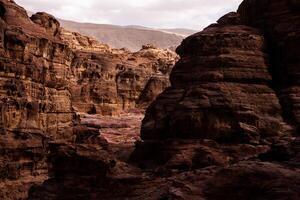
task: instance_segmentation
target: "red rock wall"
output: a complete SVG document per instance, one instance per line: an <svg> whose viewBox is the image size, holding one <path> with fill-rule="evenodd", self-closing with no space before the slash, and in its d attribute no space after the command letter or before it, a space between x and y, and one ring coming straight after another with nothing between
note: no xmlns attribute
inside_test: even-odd
<svg viewBox="0 0 300 200"><path fill-rule="evenodd" d="M187 38L177 50L181 58L174 68L171 74L171 88L167 89L148 110L142 128L142 139L147 140L171 138L179 138L212 139L224 142L229 141L250 142L259 143L262 138L282 135L286 133L284 121L281 116L281 107L273 89L269 87L271 76L268 71L269 61L265 40L259 30L245 26L218 23L220 24L209 27L203 31Z"/></svg>
<svg viewBox="0 0 300 200"><path fill-rule="evenodd" d="M0 183L0 199L21 199L26 195L30 186L34 183L42 182L47 176L47 167L46 163L47 145L46 141L49 139L55 139L70 138L73 133L72 130L74 113L72 108L70 91L67 88L69 77L70 64L73 57L72 51L56 37L54 33L33 22L28 18L25 10L15 4L11 1L0 1L1 14L0 23L0 94Z"/></svg>
<svg viewBox="0 0 300 200"><path fill-rule="evenodd" d="M129 109L138 108L143 109L151 103L157 96L161 92L169 85L168 76L177 58L176 54L168 50L163 50L152 47L145 48L134 53L123 50L114 50L108 49L94 52L88 51L77 51L71 65L72 77L70 84L72 98L72 102L76 111L94 114L111 115L116 115ZM146 85L155 78L159 80L157 83L158 85L155 92ZM144 93L148 91L151 97L143 99Z"/></svg>
<svg viewBox="0 0 300 200"><path fill-rule="evenodd" d="M48 146L49 141L62 140L66 142L74 142L77 135L73 129L77 121L75 111L95 114L112 115L117 114L127 109L139 107L138 101L145 86L152 76L162 75L160 92L167 86L169 81L165 78L169 74L177 56L171 51L157 49L146 45L141 51L134 53L123 50L112 50L107 46L87 37L61 29L58 21L51 15L44 13L38 13L29 18L25 10L12 1L0 0L0 7L0 133L0 199L24 199L27 195L29 189L32 184L39 183L48 178L48 167L46 160L49 151ZM143 106L148 105L159 92L155 91L151 97L143 101ZM84 132L89 134L89 130ZM99 133L98 128L95 132Z"/></svg>

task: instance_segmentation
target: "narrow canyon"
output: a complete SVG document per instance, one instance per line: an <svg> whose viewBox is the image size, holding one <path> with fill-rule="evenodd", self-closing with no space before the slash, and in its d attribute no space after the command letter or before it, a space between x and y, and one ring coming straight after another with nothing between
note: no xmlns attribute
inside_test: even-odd
<svg viewBox="0 0 300 200"><path fill-rule="evenodd" d="M7 200L215 200L300 200L300 192L300 68L300 2L296 0L244 0L236 11L228 13L202 31L185 38L175 52L169 49L162 49L146 43L137 53L124 48L116 49L93 38L63 28L55 17L44 12L39 12L29 16L26 10L11 0L0 0L0 178L0 199Z"/></svg>

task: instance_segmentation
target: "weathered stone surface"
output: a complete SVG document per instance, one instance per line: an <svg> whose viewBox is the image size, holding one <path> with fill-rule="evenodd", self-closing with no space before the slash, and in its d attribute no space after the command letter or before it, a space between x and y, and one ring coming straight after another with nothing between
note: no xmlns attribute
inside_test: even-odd
<svg viewBox="0 0 300 200"><path fill-rule="evenodd" d="M254 199L259 200L296 200L300 198L299 188L300 178L299 170L292 170L276 164L260 162L242 162L242 163L225 168L222 169L215 174L214 177L209 180L206 185L204 191L208 200L234 200L243 199L250 200Z"/></svg>
<svg viewBox="0 0 300 200"><path fill-rule="evenodd" d="M53 16L43 12L38 12L30 17L31 20L35 23L45 28L47 32L48 33L54 35L52 36L56 36L59 32L60 24Z"/></svg>
<svg viewBox="0 0 300 200"><path fill-rule="evenodd" d="M275 93L268 85L271 77L268 71L268 58L265 51L264 37L255 29L246 26L228 25L221 25L210 27L199 33L187 38L177 50L181 57L171 73L171 85L148 109L147 113L142 126L142 140L158 140L166 138L180 138L213 139L222 142L235 142L258 143L262 139L274 136L281 136L286 134L285 125L281 115L281 107Z"/></svg>
<svg viewBox="0 0 300 200"><path fill-rule="evenodd" d="M1 14L0 25L1 38L0 53L0 170L1 174L0 178L1 185L0 199L24 199L30 186L35 183L40 183L47 178L47 166L46 162L47 146L47 140L52 139L56 139L69 138L73 133L72 128L73 124L72 120L74 115L71 103L70 93L67 88L70 65L73 55L71 51L60 39L55 37L55 33L59 25L43 14L38 14L33 17L36 23L32 22L28 17L25 10L17 5L12 1L0 1Z"/></svg>
<svg viewBox="0 0 300 200"><path fill-rule="evenodd" d="M106 52L110 51L110 47L108 45L101 43L93 38L81 35L81 34L75 32L71 32L63 28L60 28L60 30L59 34L61 39L66 43L73 49L78 50L96 52Z"/></svg>
<svg viewBox="0 0 300 200"><path fill-rule="evenodd" d="M88 51L77 51L74 58L71 66L72 70L72 80L70 85L72 100L75 110L82 112L87 112L91 114L96 113L106 115L114 115L126 110L138 107L144 107L148 105L155 99L157 95L165 89L169 84L168 76L177 58L176 54L168 50L163 50L152 47L144 47L142 50L132 53L125 50L109 50L92 52ZM155 89L152 88L155 80Z"/></svg>
<svg viewBox="0 0 300 200"><path fill-rule="evenodd" d="M46 13L36 13L29 18L25 10L12 1L2 0L0 6L0 116L0 199L25 199L29 188L34 184L40 183L48 177L48 166L46 162L48 153L48 142L57 140L75 143L86 143L91 146L98 145L108 146L106 140L100 136L98 128L75 124L77 120L74 111L78 111L108 115L116 114L126 109L138 107L138 101L142 92L149 94L147 99L143 99L143 106L147 106L169 83L167 77L176 59L176 54L168 50L162 50L146 45L141 51L134 53L129 52L123 49L115 50L90 38L61 29L58 21L52 16ZM154 77L159 79L160 87L154 91L147 92L145 88L149 80Z"/></svg>
<svg viewBox="0 0 300 200"><path fill-rule="evenodd" d="M245 0L240 6L238 12L239 12L243 23L259 28L262 30L269 45L270 63L271 61L270 71L272 72L273 80L273 85L276 89L284 110L286 118L298 126L300 119L299 100L298 96L299 92L299 75L300 55L299 51L300 39L300 26L299 3L298 1L288 0L273 1L263 0L262 1L256 0Z"/></svg>
<svg viewBox="0 0 300 200"><path fill-rule="evenodd" d="M273 46L270 42L270 33L277 35L276 31L272 32L272 28L256 25L262 18L253 19L254 26L244 18L251 16L247 2L251 5L252 10L256 13L256 6L263 2L246 1L241 5L239 13L230 13L222 17L216 24L212 24L201 32L195 34L185 39L181 45L177 48L177 52L181 57L173 69L170 76L171 86L165 90L147 110L142 126L141 133L142 142L138 144L135 151L130 158L142 166L151 168L153 164L169 169L185 170L210 166L225 166L231 163L238 163L243 160L258 159L273 161L289 160L295 156L295 149L291 145L295 139L292 135L296 130L286 109L296 110L290 107L291 103L285 100L287 88L282 90L284 80L278 82L274 72L274 61ZM295 48L291 48L291 57L285 58L285 62L289 63L297 60ZM280 14L296 17L292 10L287 11L283 3ZM295 34L297 24L285 32L288 37ZM277 11L272 6L282 4L278 3L267 4L270 14ZM276 35L275 41L283 46L288 45ZM288 91L293 90L294 95L288 96L296 99L297 89L289 87ZM271 21L277 17L265 15ZM290 197L293 199L297 198L297 193L294 194ZM292 77L289 82L296 84ZM279 55L275 55L275 59L281 59ZM291 41L297 42L294 36ZM223 190L220 195L227 194ZM293 165L298 161L293 159ZM251 200L251 195L247 195Z"/></svg>
<svg viewBox="0 0 300 200"><path fill-rule="evenodd" d="M76 144L76 145L61 143L50 143L50 160L52 165L50 172L54 178L47 180L43 185L31 188L31 192L30 199L45 199L43 198L52 199L93 199L93 191L96 189L100 190L105 183L107 174L111 168L115 165L115 162L107 152L106 148L99 145L98 146L87 144Z"/></svg>
<svg viewBox="0 0 300 200"><path fill-rule="evenodd" d="M298 126L297 116L298 84L297 77L299 4L295 1L278 0L274 1L245 0L237 13L229 13L203 31L187 38L177 50L181 57L171 73L169 88L165 78L170 72L175 58L170 53L146 44L141 51L132 54L124 49L117 50L110 49L88 38L61 30L55 35L56 26L51 17L41 13L35 16L34 23L26 18L23 11L11 2L3 4L2 10L10 9L7 15L11 17L13 8L19 12L14 19L6 19L2 15L1 38L1 57L3 61L3 77L11 76L10 82L4 83L2 92L6 99L30 102L24 105L16 103L15 110L20 109L20 123L15 123L11 106L3 106L2 123L4 133L1 137L0 163L2 179L0 196L9 199L24 199L27 188L20 189L21 184L41 183L49 167L50 178L42 184L31 188L29 199L73 199L184 199L216 200L223 199L299 199L300 163L300 141L294 126ZM106 118L100 115L112 115L127 109L146 106L164 87L168 87L148 109L142 125L141 135L142 141L135 142L136 148L129 163L127 159L133 147L137 125L128 119L131 115ZM59 44L59 52L35 50L32 54L34 43L45 37L51 42L47 47L54 49ZM72 101L75 110L84 112L81 123L75 123L76 118L60 118L61 114L72 114ZM68 138L68 141L50 142L50 164L45 166L45 151L49 140ZM55 123L40 123L41 116L55 113ZM32 66L27 74L16 70L15 63ZM22 19L27 28L11 29L10 24L20 25ZM40 94L34 83L52 92ZM74 51L68 50L63 43L68 43ZM278 79L281 72L288 78ZM40 107L40 98L47 105ZM127 136L121 135L121 131L130 132ZM49 69L50 76L47 70L57 63L61 65ZM7 197L8 191L17 192ZM99 127L104 133L102 137L99 133ZM49 19L53 25L45 24ZM65 119L64 123L57 123L61 119ZM28 43L32 46L23 48ZM17 78L13 73L20 74ZM39 66L46 66L40 70Z"/></svg>

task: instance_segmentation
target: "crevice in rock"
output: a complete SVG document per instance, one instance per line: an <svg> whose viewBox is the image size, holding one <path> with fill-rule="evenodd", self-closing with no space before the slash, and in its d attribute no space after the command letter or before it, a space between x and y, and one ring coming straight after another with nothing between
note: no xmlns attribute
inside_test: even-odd
<svg viewBox="0 0 300 200"><path fill-rule="evenodd" d="M282 116L285 122L290 125L296 128L297 129L293 132L298 132L299 128L300 128L294 116L293 116L291 104L293 104L288 99L283 96L283 90L287 88L292 84L288 77L287 69L285 67L281 66L281 61L282 53L274 42L272 41L271 36L268 32L264 34L266 40L267 46L267 52L269 56L269 64L268 69L272 77L271 84L270 82L270 87L274 90L277 97L281 106L282 112Z"/></svg>
<svg viewBox="0 0 300 200"><path fill-rule="evenodd" d="M6 12L6 10L2 2L0 2L0 18L3 18Z"/></svg>

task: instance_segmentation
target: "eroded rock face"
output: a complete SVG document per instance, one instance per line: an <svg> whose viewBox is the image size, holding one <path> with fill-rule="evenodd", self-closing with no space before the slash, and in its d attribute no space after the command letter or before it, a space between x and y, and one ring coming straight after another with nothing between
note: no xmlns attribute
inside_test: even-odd
<svg viewBox="0 0 300 200"><path fill-rule="evenodd" d="M289 44L298 44L297 36L298 27L296 23L285 29L277 24L288 25L287 19L299 17L293 10L287 10L286 1L274 2L268 4L263 1L244 1L240 8L238 13L230 13L224 16L215 24L211 25L202 31L185 39L176 51L181 57L170 74L171 86L165 90L147 110L142 126L141 137L143 141L137 145L136 151L132 154L132 160L139 163L143 166L151 166L153 162L165 168L184 170L209 166L225 166L231 163L238 163L242 160L246 160L258 158L269 161L288 160L298 152L291 149L291 145L295 139L292 134L296 132L295 120L291 123L294 118L296 110L286 98L297 100L297 89L293 88L294 95L287 92L284 80L277 80L276 76L278 63L274 66L274 59L283 59L279 55L275 56L273 51L281 50ZM288 66L297 66L297 47L289 49L283 56L288 56L280 62ZM258 8L262 13L266 9L269 15L258 17L254 14ZM290 76L289 83L296 85L296 81ZM286 17L285 20L276 18L279 14ZM295 113L289 114L286 109L291 109ZM270 29L268 22L274 24ZM295 70L284 68L290 72ZM267 23L265 28L263 23Z"/></svg>
<svg viewBox="0 0 300 200"><path fill-rule="evenodd" d="M23 199L26 195L30 186L34 183L39 183L47 178L47 165L45 161L47 152L47 140L54 139L70 138L73 133L72 129L74 113L71 104L71 95L67 88L70 65L73 55L70 49L60 40L54 36L54 29L57 29L56 25L46 26L42 26L46 22L50 22L44 14L37 25L28 18L25 10L17 5L12 1L0 1L1 14L0 25L0 36L1 40L0 51L0 150L0 199ZM34 16L35 20L38 20L38 16ZM48 30L51 26L52 30Z"/></svg>
<svg viewBox="0 0 300 200"><path fill-rule="evenodd" d="M125 50L109 50L92 52L88 51L77 51L74 58L71 66L72 70L72 80L70 85L72 100L75 110L92 114L115 115L126 110L138 107L143 108L151 103L159 93L163 91L169 84L168 76L177 58L176 54L168 50L163 50L152 47L148 48L144 48L136 53L132 53ZM155 78L155 88L151 86Z"/></svg>
<svg viewBox="0 0 300 200"><path fill-rule="evenodd" d="M95 52L106 52L110 51L110 47L108 45L101 43L93 38L81 35L81 34L75 32L71 32L63 28L60 28L60 33L59 31L60 37L65 43L67 43L72 49L79 50Z"/></svg>
<svg viewBox="0 0 300 200"><path fill-rule="evenodd" d="M204 200L243 199L299 199L300 163L300 140L296 133L297 118L288 111L297 111L286 98L297 100L297 81L290 70L296 72L297 57L298 3L294 1L265 1L245 0L237 13L229 13L203 31L187 38L177 50L181 57L171 73L171 84L148 109L142 127L142 141L136 142L136 149L131 157L132 165L124 158L128 147L133 141L120 145L119 137L113 135L110 139L118 142L110 144L99 135L99 128L106 126L118 126L125 129L127 123L119 124L120 119L111 118L111 122L98 123L93 119L87 117L81 124L72 123L71 119L64 121L64 132L62 123L56 124L56 132L39 125L40 115L48 115L50 111L44 113L36 103L43 95L32 89L33 83L38 83L54 92L45 96L45 109L54 109L57 121L64 112L57 112L63 101L64 92L69 89L68 102L74 102L74 109L81 112L98 113L112 115L120 110L145 105L165 86L160 78L170 73L171 55L146 44L140 52L132 53L125 50L101 49L97 44L93 45L98 52L91 52L93 46L87 38L77 36L48 34L47 38L51 41L50 48L66 36L65 42L74 42L73 58L66 61L63 43L58 54L47 59L54 67L57 62L65 61L59 66L51 68L49 76L42 76L36 57L23 61L24 45L31 41L30 37L37 36L49 27L23 19L24 12L12 3L6 3L2 10L10 9L9 13L11 17L13 8L19 10L16 18L8 22L3 15L1 30L3 34L1 55L12 64L12 58L26 66L27 62L34 67L27 73L29 86L9 82L3 90L8 99L20 99L25 90L26 97L21 99L30 102L26 107L15 107L24 109L26 120L25 129L14 129L8 133L8 120L6 108L2 122L5 131L0 140L4 148L0 157L5 166L0 172L5 175L0 184L2 196L7 198L8 191L20 191L14 197L24 199L27 188L20 190L20 185L27 183L21 177L26 177L30 184L41 182L49 166L50 178L42 184L31 188L29 199L76 199L199 199ZM76 125L73 129L68 141L50 142L50 163L46 168L44 158L48 138L64 138L71 126ZM18 19L29 26L23 29L18 29L16 33L10 30L10 23L20 23ZM276 78L280 71L279 65L289 73L289 81ZM4 75L8 76L18 68L6 68ZM61 100L49 108L47 104L57 98ZM18 183L13 189L8 181L12 178ZM280 50L284 50L283 59L275 57ZM22 76L18 77L13 76L13 80L22 82ZM268 14L260 17L256 10ZM294 24L289 23L288 19L297 19ZM291 89L294 93L283 93ZM35 34L31 32L37 26ZM43 77L43 81L39 82L39 77ZM274 66L274 59L279 61ZM286 51L289 46L289 56Z"/></svg>
<svg viewBox="0 0 300 200"><path fill-rule="evenodd" d="M167 50L162 50L149 46L136 53L132 53L123 49L113 50L107 46L90 38L61 29L58 21L52 16L46 13L36 13L29 19L25 10L12 1L2 0L0 4L0 137L0 199L25 199L31 186L42 182L48 178L49 165L46 163L49 150L48 142L60 141L64 147L79 149L74 143L88 142L89 148L84 152L94 151L95 145L102 144L105 140L99 136L99 129L84 126L77 123L79 119L75 116L75 111L112 115L120 112L128 108L134 108L139 106L138 101L142 92L147 93L149 97L143 100L143 107L152 102L159 91L147 92L145 86L152 77L161 77L159 90L163 90L169 82L166 78L170 72L176 58L176 54ZM74 164L71 160L66 166L65 170ZM75 151L74 155L79 152Z"/></svg>
<svg viewBox="0 0 300 200"><path fill-rule="evenodd" d="M267 84L272 80L268 70L268 57L265 51L265 40L258 30L245 26L219 24L208 28L201 32L187 38L177 50L181 57L171 73L171 88L167 89L148 110L142 128L142 140L158 140L167 138L212 139L223 142L234 142L258 143L263 138L275 136L281 136L286 133L284 121L281 116L281 107L275 93Z"/></svg>
<svg viewBox="0 0 300 200"><path fill-rule="evenodd" d="M271 1L262 0L264 1L244 1L240 6L238 12L240 13L243 23L260 28L264 33L270 47L269 51L271 58L270 60L272 65L270 69L273 76L273 84L277 91L285 112L286 118L298 126L300 121L299 100L298 96L299 90L299 70L300 56L299 52L300 36L300 25L299 6L299 2L291 0Z"/></svg>
<svg viewBox="0 0 300 200"><path fill-rule="evenodd" d="M54 35L52 36L56 36L59 32L60 24L53 16L43 12L38 12L30 17L31 20L35 23L45 28L47 32L48 33Z"/></svg>
<svg viewBox="0 0 300 200"><path fill-rule="evenodd" d="M105 184L107 174L111 168L115 165L115 162L107 152L106 146L97 145L97 146L89 144L68 144L52 143L50 146L50 158L52 167L50 172L54 178L49 179L44 183L45 187L44 189L43 185L31 188L31 192L30 199L35 199L37 200L45 198L50 199L79 199L84 198L93 199L94 191L96 189L101 190Z"/></svg>
<svg viewBox="0 0 300 200"><path fill-rule="evenodd" d="M174 65L178 58L176 54L169 50L158 49L151 45L144 45L140 51L134 53L124 49L112 49L108 46L94 40L94 39L75 33L70 32L61 28L59 36L65 42L74 50L75 56L71 64L72 76L69 86L71 92L72 100L75 110L79 112L83 112L92 114L115 115L132 108L146 108L169 84L168 77ZM155 83L155 88L152 87Z"/></svg>
<svg viewBox="0 0 300 200"><path fill-rule="evenodd" d="M300 176L299 170L292 170L276 164L260 162L242 162L242 163L222 169L215 174L213 178L209 179L206 186L205 193L208 200L236 200L242 198L248 200L256 199L259 200L274 200L272 199L281 200L285 199L288 200L296 200L300 198L299 189Z"/></svg>

